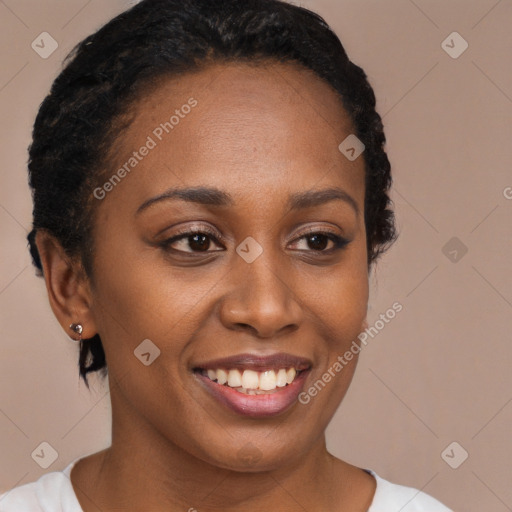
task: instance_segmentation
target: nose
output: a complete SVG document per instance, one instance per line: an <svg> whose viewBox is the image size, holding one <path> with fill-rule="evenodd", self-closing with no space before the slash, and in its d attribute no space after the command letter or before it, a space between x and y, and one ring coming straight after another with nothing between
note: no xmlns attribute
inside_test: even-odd
<svg viewBox="0 0 512 512"><path fill-rule="evenodd" d="M293 290L293 286L277 266L270 266L267 258L263 255L250 264L241 259L237 261L236 267L227 279L231 279L232 283L229 287L230 291L223 297L220 308L220 318L223 325L230 330L246 330L259 338L273 338L285 332L292 332L300 327L304 314L304 310Z"/></svg>

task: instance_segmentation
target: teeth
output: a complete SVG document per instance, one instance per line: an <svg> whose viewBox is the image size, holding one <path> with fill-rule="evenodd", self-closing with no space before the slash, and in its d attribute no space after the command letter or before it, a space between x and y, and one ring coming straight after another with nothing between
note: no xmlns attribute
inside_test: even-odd
<svg viewBox="0 0 512 512"><path fill-rule="evenodd" d="M271 394L278 391L277 389L266 391L258 389L246 389L242 387L243 388L235 388L238 392L249 395L250 395Z"/></svg>
<svg viewBox="0 0 512 512"><path fill-rule="evenodd" d="M229 370L228 377L228 386L236 388L237 387L241 387L242 385L242 378L240 372L236 369L231 369L233 370Z"/></svg>
<svg viewBox="0 0 512 512"><path fill-rule="evenodd" d="M260 383L259 388L262 390L267 390L265 391L271 390L276 388L276 376L274 371L273 370L269 370L269 371L262 372L260 376Z"/></svg>
<svg viewBox="0 0 512 512"><path fill-rule="evenodd" d="M286 386L287 382L287 373L285 369L280 369L277 374L276 379L276 386L278 387L282 387Z"/></svg>
<svg viewBox="0 0 512 512"><path fill-rule="evenodd" d="M216 371L217 377L217 382L220 384L226 384L228 381L228 375L226 371L222 369L220 369Z"/></svg>
<svg viewBox="0 0 512 512"><path fill-rule="evenodd" d="M244 370L241 380L241 386L246 389L257 389L259 385L259 377L258 372L251 370Z"/></svg>
<svg viewBox="0 0 512 512"><path fill-rule="evenodd" d="M262 372L246 369L242 373L237 369L229 369L231 370L219 369L215 370L209 369L205 372L209 379L216 382L236 389L242 393L251 395L260 394L267 394L292 383L298 373L295 368L282 368L277 371L273 370L267 370Z"/></svg>

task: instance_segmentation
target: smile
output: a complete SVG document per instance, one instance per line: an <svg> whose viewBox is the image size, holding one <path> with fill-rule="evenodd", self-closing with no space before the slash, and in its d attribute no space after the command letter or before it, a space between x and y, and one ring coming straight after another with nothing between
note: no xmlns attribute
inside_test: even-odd
<svg viewBox="0 0 512 512"><path fill-rule="evenodd" d="M282 368L276 371L272 369L264 371L257 371L249 369L242 370L234 369L227 370L223 369L209 369L201 372L211 380L234 389L239 392L244 394L251 395L270 394L276 392L292 383L300 371L293 368Z"/></svg>
<svg viewBox="0 0 512 512"><path fill-rule="evenodd" d="M292 407L304 385L305 379L312 367L312 362L308 359L282 353L275 353L270 355L250 354L242 354L195 365L193 372L199 383L209 396L216 402L240 415L254 417L266 417L281 414Z"/></svg>

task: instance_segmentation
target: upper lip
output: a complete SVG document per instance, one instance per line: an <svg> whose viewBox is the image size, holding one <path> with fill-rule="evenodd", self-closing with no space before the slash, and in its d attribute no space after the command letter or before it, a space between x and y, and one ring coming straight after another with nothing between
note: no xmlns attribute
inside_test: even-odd
<svg viewBox="0 0 512 512"><path fill-rule="evenodd" d="M294 368L297 370L305 370L311 367L312 363L309 359L286 353L275 353L266 355L246 353L243 353L194 365L194 369L213 370L221 368L230 369L251 369L255 371L263 371L271 369Z"/></svg>

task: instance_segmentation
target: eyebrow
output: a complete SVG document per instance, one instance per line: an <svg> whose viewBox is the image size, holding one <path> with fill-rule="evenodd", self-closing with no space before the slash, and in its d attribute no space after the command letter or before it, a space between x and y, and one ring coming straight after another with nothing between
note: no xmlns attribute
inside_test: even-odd
<svg viewBox="0 0 512 512"><path fill-rule="evenodd" d="M231 206L236 204L231 195L216 188L204 187L192 187L190 188L172 188L154 197L147 200L139 206L136 212L137 215L159 202L170 200L180 200L204 205L217 206ZM350 205L358 216L359 214L359 207L356 201L346 192L339 187L295 193L290 195L287 204L290 210L304 209L320 205L335 200L340 200Z"/></svg>
<svg viewBox="0 0 512 512"><path fill-rule="evenodd" d="M205 205L220 206L226 206L235 204L232 197L228 194L216 188L200 187L194 187L190 188L173 188L168 190L161 194L147 200L137 209L136 215L157 203L163 201L176 199Z"/></svg>
<svg viewBox="0 0 512 512"><path fill-rule="evenodd" d="M335 187L321 190L315 190L292 194L289 199L288 205L292 211L293 210L308 208L316 206L335 200L340 200L350 205L354 210L357 216L359 216L359 206L352 196L340 188Z"/></svg>

